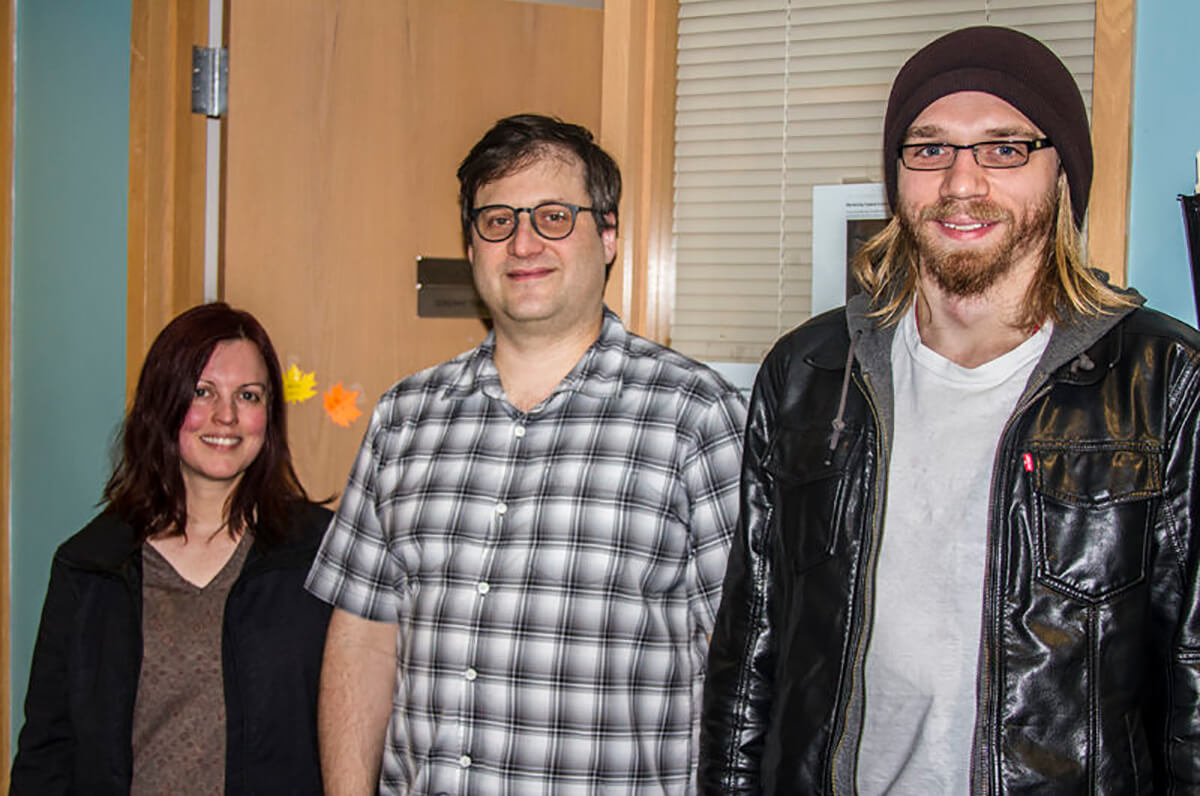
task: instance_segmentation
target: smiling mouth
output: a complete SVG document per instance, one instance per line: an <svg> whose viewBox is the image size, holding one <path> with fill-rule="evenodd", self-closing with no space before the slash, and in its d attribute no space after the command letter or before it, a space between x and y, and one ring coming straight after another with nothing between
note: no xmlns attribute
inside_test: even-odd
<svg viewBox="0 0 1200 796"><path fill-rule="evenodd" d="M959 231L973 231L990 226L996 222L982 221L963 224L964 223L956 223L940 219L939 223L952 230Z"/></svg>
<svg viewBox="0 0 1200 796"><path fill-rule="evenodd" d="M526 269L514 271L510 271L507 275L508 278L517 280L535 278L545 276L551 273L553 269L547 268L537 268L533 269Z"/></svg>
<svg viewBox="0 0 1200 796"><path fill-rule="evenodd" d="M220 447L232 447L240 443L241 437L225 437L201 436L200 438L204 443Z"/></svg>

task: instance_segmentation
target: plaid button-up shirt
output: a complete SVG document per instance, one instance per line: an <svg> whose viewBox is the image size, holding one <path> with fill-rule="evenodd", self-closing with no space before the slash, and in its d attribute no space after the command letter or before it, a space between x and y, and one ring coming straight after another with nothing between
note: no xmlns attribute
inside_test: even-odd
<svg viewBox="0 0 1200 796"><path fill-rule="evenodd" d="M506 401L494 363L492 337L472 352L403 380L384 395L375 410L338 511L310 573L308 587L318 597L364 618L398 623L398 674L380 781L384 794L496 794L693 793L697 723L705 657L736 517L744 402L739 393L715 373L677 353L632 334L606 309L601 336L549 398L525 414Z"/></svg>

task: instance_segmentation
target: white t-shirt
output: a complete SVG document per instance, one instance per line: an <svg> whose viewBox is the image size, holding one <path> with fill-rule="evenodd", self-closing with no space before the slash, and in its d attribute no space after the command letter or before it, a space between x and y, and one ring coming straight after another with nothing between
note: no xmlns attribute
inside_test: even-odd
<svg viewBox="0 0 1200 796"><path fill-rule="evenodd" d="M858 766L858 788L861 794L964 794L969 792L989 508L991 479L999 437L1051 335L1046 325L1014 350L976 368L963 368L921 344L913 312L907 312L898 327L891 353L894 387L895 419L882 544L874 579L874 613L865 669L865 719Z"/></svg>

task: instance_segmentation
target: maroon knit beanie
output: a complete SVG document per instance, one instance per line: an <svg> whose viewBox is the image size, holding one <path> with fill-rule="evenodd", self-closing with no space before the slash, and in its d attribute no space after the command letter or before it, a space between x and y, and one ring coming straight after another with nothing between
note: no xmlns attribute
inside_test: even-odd
<svg viewBox="0 0 1200 796"><path fill-rule="evenodd" d="M894 210L897 206L898 148L911 124L924 109L939 98L959 91L981 91L997 96L1021 111L1053 142L1067 176L1076 226L1081 227L1087 206L1093 171L1093 154L1086 110L1075 80L1060 60L1043 43L1018 31L1002 27L980 26L958 30L940 37L913 55L899 71L891 90L884 125L884 171L888 202Z"/></svg>

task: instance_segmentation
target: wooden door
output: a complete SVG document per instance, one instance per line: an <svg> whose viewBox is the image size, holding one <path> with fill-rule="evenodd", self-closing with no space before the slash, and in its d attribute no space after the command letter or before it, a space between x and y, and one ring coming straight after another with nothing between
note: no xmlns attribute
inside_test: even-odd
<svg viewBox="0 0 1200 796"><path fill-rule="evenodd" d="M463 257L457 206L456 167L473 143L498 117L528 111L554 114L599 131L603 18L600 10L498 0L230 0L227 22L230 66L224 185L223 297L257 315L269 331L284 365L315 373L317 396L289 407L291 446L302 480L315 497L341 490L376 398L396 380L478 344L487 331L479 320L417 318L416 257ZM324 411L322 395L337 382L359 392L358 407L365 413L348 427L337 426Z"/></svg>

